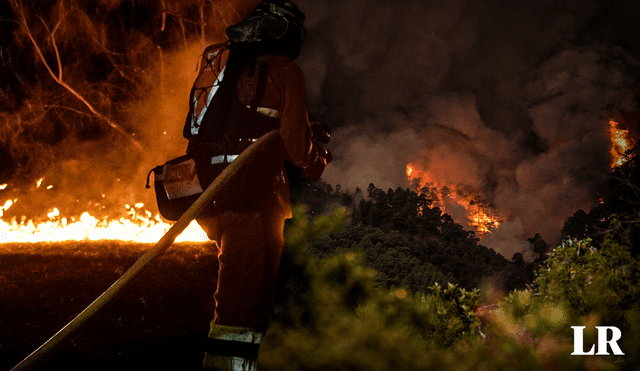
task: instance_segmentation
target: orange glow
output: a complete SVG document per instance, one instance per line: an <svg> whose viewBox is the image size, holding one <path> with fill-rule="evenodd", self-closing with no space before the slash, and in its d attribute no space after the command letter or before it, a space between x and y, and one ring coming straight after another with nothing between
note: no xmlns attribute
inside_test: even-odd
<svg viewBox="0 0 640 371"><path fill-rule="evenodd" d="M609 122L609 137L611 145L610 152L612 158L611 167L612 168L622 165L625 161L624 155L630 148L633 144L631 140L628 136L630 131L618 128L618 122L611 120Z"/></svg>
<svg viewBox="0 0 640 371"><path fill-rule="evenodd" d="M24 216L18 220L14 217L8 222L0 219L0 243L23 243L73 241L86 240L94 241L101 240L112 240L127 241L137 243L156 243L172 225L163 221L157 213L154 217L151 212L144 209L144 204L138 203L133 206L125 205L127 216L116 219L91 215L89 212L85 212L78 218L60 216L60 211L56 208L51 209L47 214L48 220L40 222L28 220ZM175 242L204 242L209 240L204 232L194 220L181 235L177 238ZM5 202L0 208L0 216L14 204L20 200L14 199Z"/></svg>
<svg viewBox="0 0 640 371"><path fill-rule="evenodd" d="M418 189L422 188L426 186L433 186L434 182L431 178L428 173L424 171L415 165L411 164L407 164L406 170L407 178L411 181L417 181Z"/></svg>
<svg viewBox="0 0 640 371"><path fill-rule="evenodd" d="M483 208L477 205L469 205L470 207L465 209L469 211L473 210L470 218L472 227L475 227L476 231L481 234L490 233L499 227L500 223L497 218L493 218L488 215Z"/></svg>
<svg viewBox="0 0 640 371"><path fill-rule="evenodd" d="M476 201L474 196L469 191L463 190L459 187L455 185L442 184L441 182L436 181L432 175L424 171L414 164L408 164L406 168L407 177L414 185L417 192L429 192L428 188L440 198L434 201L434 205L440 208L443 212L447 212L446 201L450 203L458 205L465 209L467 221L457 221L473 229L478 234L490 234L498 228L501 222L498 218L489 214L490 210L486 207Z"/></svg>

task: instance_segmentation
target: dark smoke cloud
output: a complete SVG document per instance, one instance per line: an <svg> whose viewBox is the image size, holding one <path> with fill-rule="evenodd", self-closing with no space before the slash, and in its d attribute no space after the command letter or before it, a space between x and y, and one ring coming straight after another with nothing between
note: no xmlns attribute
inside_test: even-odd
<svg viewBox="0 0 640 371"><path fill-rule="evenodd" d="M483 238L482 243L509 257L527 247L524 241L539 232L548 242L557 243L564 220L580 208L589 209L596 199L595 188L609 169L607 126L609 118L637 110L637 61L629 54L630 38L615 38L620 22L632 21L625 4L574 1L556 2L484 2L366 1L362 0L322 1L299 0L299 7L307 13L309 40L299 61L306 74L311 115L327 120L335 129L331 147L335 160L325 171L323 180L352 190L373 184L382 189L409 186L405 173L406 162L416 162L446 184L461 184L476 191L506 222L492 235Z"/></svg>

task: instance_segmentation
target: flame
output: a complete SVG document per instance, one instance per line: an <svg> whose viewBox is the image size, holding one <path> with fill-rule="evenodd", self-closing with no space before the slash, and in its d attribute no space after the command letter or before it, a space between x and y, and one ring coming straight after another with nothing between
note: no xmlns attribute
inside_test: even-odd
<svg viewBox="0 0 640 371"><path fill-rule="evenodd" d="M419 168L413 164L407 164L406 169L407 178L411 181L417 191L426 195L430 198L434 199L434 205L440 208L443 212L447 212L447 204L461 206L465 211L467 220L462 222L479 234L490 234L500 226L501 222L498 218L489 214L490 210L486 207L473 196L471 192L463 190L461 187L441 184L433 179L429 173Z"/></svg>
<svg viewBox="0 0 640 371"><path fill-rule="evenodd" d="M485 209L477 205L474 205L470 207L472 211L471 218L471 225L475 228L478 233L483 234L490 234L499 227L500 223L498 219L490 216L485 212ZM469 208L466 209L469 210Z"/></svg>
<svg viewBox="0 0 640 371"><path fill-rule="evenodd" d="M411 164L407 164L406 171L407 177L410 179L412 175L414 170L412 165Z"/></svg>
<svg viewBox="0 0 640 371"><path fill-rule="evenodd" d="M611 145L610 152L612 158L611 167L612 169L623 164L626 160L624 155L628 149L633 145L632 141L629 137L629 131L624 129L620 129L617 122L611 119L609 122L609 137Z"/></svg>
<svg viewBox="0 0 640 371"><path fill-rule="evenodd" d="M145 209L143 203L136 203L133 207L127 204L125 206L127 216L118 219L110 220L106 217L98 217L84 211L79 218L61 216L60 211L55 207L47 213L48 220L38 222L21 217L19 222L15 216L8 222L0 219L0 243L23 243L73 241L88 240L92 241L103 240L110 240L127 241L137 243L155 243L167 232L171 225L163 221L157 213L154 217L151 212ZM176 242L202 242L209 241L204 231L203 231L194 220L176 240ZM0 217L19 200L16 199L6 201L0 208Z"/></svg>
<svg viewBox="0 0 640 371"><path fill-rule="evenodd" d="M1 208L0 206L0 217L2 217L4 213L4 211L9 209L17 199L13 199L15 200L7 200Z"/></svg>

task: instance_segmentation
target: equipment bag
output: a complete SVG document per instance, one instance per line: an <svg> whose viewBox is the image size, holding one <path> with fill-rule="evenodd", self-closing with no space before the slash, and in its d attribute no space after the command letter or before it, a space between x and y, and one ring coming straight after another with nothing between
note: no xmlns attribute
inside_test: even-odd
<svg viewBox="0 0 640 371"><path fill-rule="evenodd" d="M197 175L195 161L187 155L183 155L154 168L148 173L146 188L150 188L149 182L151 172L154 172L154 186L159 212L166 219L173 221L177 221L195 201L204 190Z"/></svg>

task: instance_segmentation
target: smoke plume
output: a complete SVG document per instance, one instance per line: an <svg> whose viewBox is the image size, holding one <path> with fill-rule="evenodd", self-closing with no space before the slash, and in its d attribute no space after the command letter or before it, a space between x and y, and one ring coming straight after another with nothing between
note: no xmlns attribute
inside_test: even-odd
<svg viewBox="0 0 640 371"><path fill-rule="evenodd" d="M635 90L637 61L625 51L624 40L612 39L612 18L625 11L624 5L603 7L594 2L515 3L495 1L481 4L465 1L437 2L407 1L298 1L300 8L307 13L309 40L299 60L307 78L310 112L336 126L330 147L336 160L326 169L323 180L352 190L373 183L381 189L409 186L404 167L409 162L418 164L440 184L459 185L473 190L494 209L504 222L494 234L484 236L480 242L509 258L516 252L526 252L526 240L538 233L550 243L558 243L564 220L580 208L589 209L596 200L595 189L609 169L607 126L609 118L638 110Z"/></svg>

